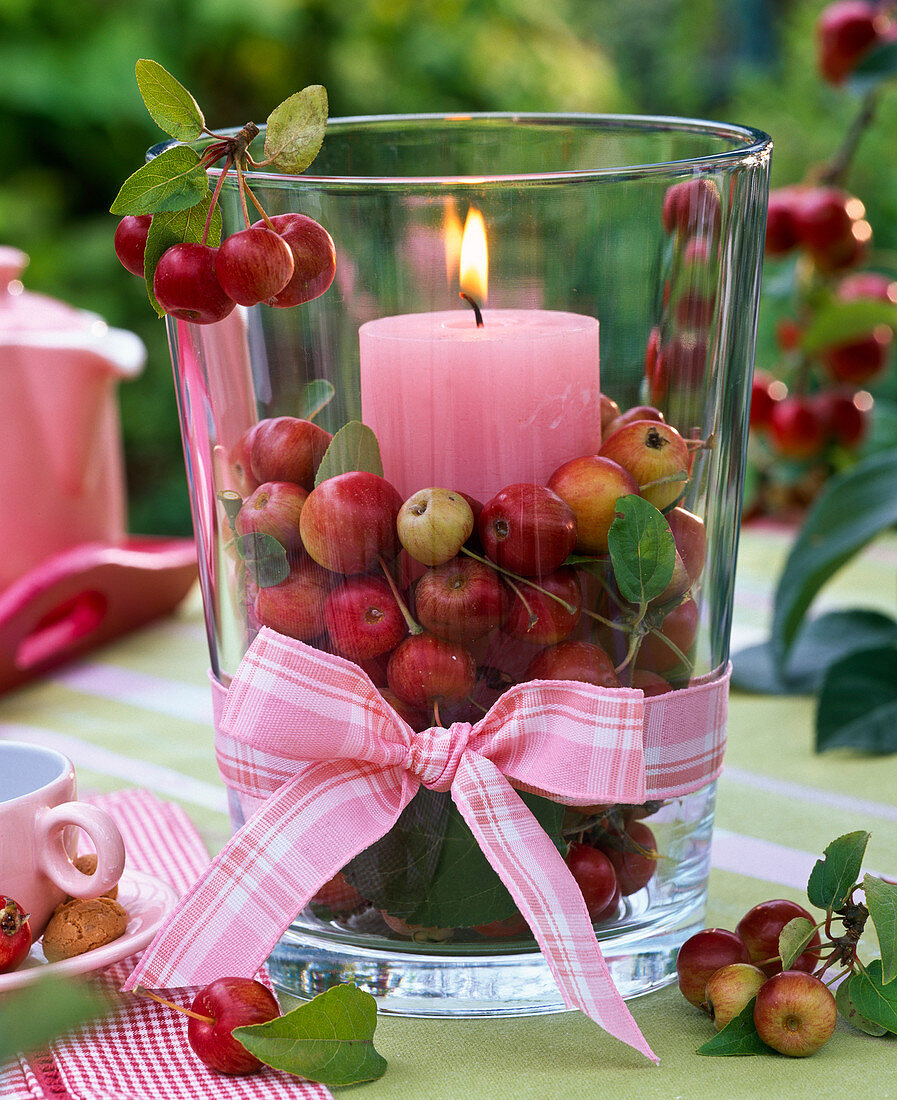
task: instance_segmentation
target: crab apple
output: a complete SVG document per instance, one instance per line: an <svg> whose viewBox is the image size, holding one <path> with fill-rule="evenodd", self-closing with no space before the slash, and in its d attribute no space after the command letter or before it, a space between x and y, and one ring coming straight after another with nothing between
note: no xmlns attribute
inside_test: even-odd
<svg viewBox="0 0 897 1100"><path fill-rule="evenodd" d="M290 481L311 493L318 467L332 439L331 434L309 420L287 416L262 419L253 429L249 443L250 466L252 475L260 483L272 481Z"/></svg>
<svg viewBox="0 0 897 1100"><path fill-rule="evenodd" d="M864 0L837 0L822 10L816 27L818 64L821 75L832 84L841 84L854 69L863 57L878 41L887 28L887 20L878 4Z"/></svg>
<svg viewBox="0 0 897 1100"><path fill-rule="evenodd" d="M894 339L893 330L887 325L879 325L865 336L830 347L820 353L820 357L832 377L838 381L854 385L863 385L882 373L888 364Z"/></svg>
<svg viewBox="0 0 897 1100"><path fill-rule="evenodd" d="M675 645L679 651L687 656L695 640L699 623L699 610L696 602L692 599L687 599L666 614L659 628L660 633ZM652 632L644 637L639 650L637 661L638 667L657 673L666 673L678 667L682 661L674 649Z"/></svg>
<svg viewBox="0 0 897 1100"><path fill-rule="evenodd" d="M402 612L387 581L378 575L359 575L346 578L329 592L324 605L324 621L332 646L336 653L350 660L369 660L393 650L407 634L407 626Z"/></svg>
<svg viewBox="0 0 897 1100"><path fill-rule="evenodd" d="M768 200L765 245L765 251L770 256L778 256L785 255L797 246L800 240L796 217L796 210L799 193L795 188L781 188L770 191Z"/></svg>
<svg viewBox="0 0 897 1100"><path fill-rule="evenodd" d="M653 405L637 405L629 408L623 412L610 423L602 434L602 440L606 439L627 424L637 420L653 420L659 422L664 422L665 418L663 413Z"/></svg>
<svg viewBox="0 0 897 1100"><path fill-rule="evenodd" d="M219 247L215 263L218 280L225 292L239 305L252 306L272 300L286 285L293 273L293 254L285 240L264 226L256 226L234 233L224 239Z"/></svg>
<svg viewBox="0 0 897 1100"><path fill-rule="evenodd" d="M620 496L639 493L638 483L631 473L611 458L598 455L589 455L571 459L553 472L548 481L548 487L569 506L575 518L576 541L574 547L578 552L586 554L606 554L608 550L608 531L615 518L616 502Z"/></svg>
<svg viewBox="0 0 897 1100"><path fill-rule="evenodd" d="M254 609L259 623L290 637L303 641L311 641L324 633L324 605L333 580L331 574L306 557L291 566L289 576L277 585L258 588Z"/></svg>
<svg viewBox="0 0 897 1100"><path fill-rule="evenodd" d="M626 831L608 830L600 845L614 868L623 896L628 896L643 888L653 878L657 868L658 857L655 838L651 828L639 821L633 821L626 825Z"/></svg>
<svg viewBox="0 0 897 1100"><path fill-rule="evenodd" d="M400 549L395 523L403 500L394 487L382 477L366 471L350 471L322 481L308 496L300 517L300 530L304 546L313 559L331 571L346 574L364 573L376 567L380 558L390 563L398 554Z"/></svg>
<svg viewBox="0 0 897 1100"><path fill-rule="evenodd" d="M412 939L416 942L431 943L439 943L446 942L452 938L454 933L454 928L442 928L410 923L401 918L392 915L381 909L380 914L382 919L393 932Z"/></svg>
<svg viewBox="0 0 897 1100"><path fill-rule="evenodd" d="M813 1054L831 1038L837 1022L837 1006L833 994L819 978L800 970L788 970L769 978L759 989L754 1006L754 1023L761 1040L778 1052L795 1057L804 1057Z"/></svg>
<svg viewBox="0 0 897 1100"><path fill-rule="evenodd" d="M253 437L258 425L256 424L245 431L231 448L228 454L228 461L230 469L239 491L244 497L249 495L262 483L253 475L251 467L251 449Z"/></svg>
<svg viewBox="0 0 897 1100"><path fill-rule="evenodd" d="M123 266L131 273L140 277L144 276L145 251L148 234L151 222L151 215L127 215L121 219L115 231L114 240L115 252Z"/></svg>
<svg viewBox="0 0 897 1100"><path fill-rule="evenodd" d="M775 333L776 342L783 351L792 351L799 348L804 331L801 325L793 319L785 317L776 322Z"/></svg>
<svg viewBox="0 0 897 1100"><path fill-rule="evenodd" d="M271 992L257 981L243 977L222 977L200 990L191 1004L191 1011L207 1019L189 1017L187 1030L188 1042L199 1059L209 1068L225 1074L240 1075L252 1073L262 1068L262 1063L231 1035L234 1028L267 1022L282 1015L280 1006Z"/></svg>
<svg viewBox="0 0 897 1100"><path fill-rule="evenodd" d="M198 324L210 324L220 321L230 314L235 307L235 302L220 285L215 268L217 250L209 246L195 243L179 243L166 250L158 261L153 278L153 294L164 311L178 319Z"/></svg>
<svg viewBox="0 0 897 1100"><path fill-rule="evenodd" d="M309 493L292 482L270 482L259 486L243 503L235 521L235 529L240 536L257 533L271 535L288 550L300 548L299 520L302 508Z"/></svg>
<svg viewBox="0 0 897 1100"><path fill-rule="evenodd" d="M702 574L706 558L707 541L705 524L702 518L679 506L666 513L666 518L673 535L677 552L693 584Z"/></svg>
<svg viewBox="0 0 897 1100"><path fill-rule="evenodd" d="M862 203L841 188L830 186L807 187L797 192L795 207L795 222L801 244L814 252L823 251L841 246L846 239L851 236L854 221L862 217L864 212Z"/></svg>
<svg viewBox="0 0 897 1100"><path fill-rule="evenodd" d="M772 443L779 454L789 459L804 460L814 457L820 452L825 440L825 426L816 406L809 398L800 395L786 398L776 404L770 416L770 430Z"/></svg>
<svg viewBox="0 0 897 1100"><path fill-rule="evenodd" d="M387 671L389 687L399 698L416 708L429 709L434 703L447 704L461 701L472 693L476 676L476 664L470 652L461 644L442 639L428 633L409 636L392 652Z"/></svg>
<svg viewBox="0 0 897 1100"><path fill-rule="evenodd" d="M645 697L651 697L667 693L672 690L672 685L658 674L642 669L636 669L631 673L630 682L630 687L641 689Z"/></svg>
<svg viewBox="0 0 897 1100"><path fill-rule="evenodd" d="M721 206L719 192L715 183L708 178L694 178L672 185L666 192L663 203L662 218L664 231L669 234L677 231L690 236L715 234L719 230L721 218Z"/></svg>
<svg viewBox="0 0 897 1100"><path fill-rule="evenodd" d="M826 426L829 437L841 446L850 449L857 447L865 437L868 425L867 410L857 403L856 395L851 392L831 391L819 395L817 400L818 408Z"/></svg>
<svg viewBox="0 0 897 1100"><path fill-rule="evenodd" d="M548 487L529 483L517 483L505 487L485 504L478 520L478 530L485 553L502 568L527 576L547 575L555 571L573 550L576 543L576 517L570 506Z"/></svg>
<svg viewBox="0 0 897 1100"><path fill-rule="evenodd" d="M752 963L769 975L774 975L782 970L778 942L781 931L790 920L801 917L815 924L812 914L798 904L785 899L775 899L755 905L736 925L736 932L749 950ZM792 970L810 972L819 962L820 938L817 930L805 951L791 965Z"/></svg>
<svg viewBox="0 0 897 1100"><path fill-rule="evenodd" d="M751 428L768 428L775 405L787 395L787 388L770 374L762 371L756 371L753 378L749 418Z"/></svg>
<svg viewBox="0 0 897 1100"><path fill-rule="evenodd" d="M587 844L573 843L569 847L566 859L567 865L582 894L590 918L594 919L607 910L617 891L617 881L613 866L605 854L598 849Z"/></svg>
<svg viewBox="0 0 897 1100"><path fill-rule="evenodd" d="M483 924L473 926L473 930L483 937L491 939L504 938L519 938L530 934L528 925L524 917L518 911L510 916Z"/></svg>
<svg viewBox="0 0 897 1100"><path fill-rule="evenodd" d="M843 301L851 301L861 299L870 299L897 304L897 281L891 276L882 273L865 271L853 273L842 278L837 287L836 296Z"/></svg>
<svg viewBox="0 0 897 1100"><path fill-rule="evenodd" d="M712 325L716 304L716 298L714 294L703 293L694 289L686 291L676 298L674 309L674 314L677 325L687 329L707 329Z"/></svg>
<svg viewBox="0 0 897 1100"><path fill-rule="evenodd" d="M747 1006L767 979L766 975L756 967L748 963L736 962L720 968L711 975L706 984L704 1003L714 1023L715 1028L718 1032Z"/></svg>
<svg viewBox="0 0 897 1100"><path fill-rule="evenodd" d="M397 517L397 532L403 547L413 559L427 566L438 566L454 558L473 533L474 527L474 515L471 506L462 494L444 488L426 488L415 493L402 504Z"/></svg>
<svg viewBox="0 0 897 1100"><path fill-rule="evenodd" d="M552 573L540 578L538 588L519 583L502 630L511 636L537 646L553 645L566 639L572 634L580 620L582 607L582 590L576 571L570 567L563 567Z"/></svg>
<svg viewBox="0 0 897 1100"><path fill-rule="evenodd" d="M340 871L323 885L311 899L312 904L325 906L334 913L350 913L366 904L366 899L352 886Z"/></svg>
<svg viewBox="0 0 897 1100"><path fill-rule="evenodd" d="M424 628L441 637L460 642L471 642L487 634L503 622L509 607L508 593L494 569L484 563L471 558L460 556L429 570L417 581L415 588L415 609L418 620Z"/></svg>
<svg viewBox="0 0 897 1100"><path fill-rule="evenodd" d="M32 944L32 934L28 916L13 898L0 895L0 975L14 970L26 959Z"/></svg>
<svg viewBox="0 0 897 1100"><path fill-rule="evenodd" d="M566 641L542 650L534 659L525 673L525 680L564 680L584 682L603 687L620 687L620 681L610 658L600 646L584 641Z"/></svg>
<svg viewBox="0 0 897 1100"><path fill-rule="evenodd" d="M691 463L687 444L677 430L668 424L645 420L633 422L621 429L604 442L598 456L609 458L620 465L633 476L643 497L661 510L670 506L681 494L686 484ZM672 479L659 484L651 484L661 479Z"/></svg>
<svg viewBox="0 0 897 1100"><path fill-rule="evenodd" d="M750 963L750 956L747 947L735 933L721 928L709 928L696 933L684 942L678 952L676 964L679 988L685 998L692 1004L699 1007L704 1003L706 984L710 977L718 970L733 963Z"/></svg>
<svg viewBox="0 0 897 1100"><path fill-rule="evenodd" d="M621 413L620 406L612 399L602 392L599 396L599 403L601 422L601 438L605 437L608 425L614 421Z"/></svg>
<svg viewBox="0 0 897 1100"><path fill-rule="evenodd" d="M330 286L335 275L336 255L333 241L328 232L318 223L305 215L293 212L274 216L269 219L271 228L284 240L292 254L293 264L292 275L284 287L272 297L270 305L285 308L310 301L322 295ZM264 221L254 223L253 228L265 226Z"/></svg>
<svg viewBox="0 0 897 1100"><path fill-rule="evenodd" d="M685 336L680 335L673 338L659 348L653 371L648 377L651 385L651 401L660 404L672 389L694 390L702 385L707 369L708 344L705 339L689 334Z"/></svg>

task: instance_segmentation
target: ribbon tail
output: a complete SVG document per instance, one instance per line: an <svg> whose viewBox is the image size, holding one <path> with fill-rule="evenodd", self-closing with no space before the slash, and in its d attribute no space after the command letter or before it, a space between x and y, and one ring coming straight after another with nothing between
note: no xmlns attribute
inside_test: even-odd
<svg viewBox="0 0 897 1100"><path fill-rule="evenodd" d="M348 768L345 760L308 765L293 779L280 786L232 838L179 903L143 955L123 988L128 991L140 985L150 988L202 985L224 976L253 977L296 914L353 857L386 834L420 785L403 769L360 765Z"/></svg>
<svg viewBox="0 0 897 1100"><path fill-rule="evenodd" d="M600 949L581 894L560 853L495 764L476 752L467 752L461 760L451 792L457 806L491 865L505 884L531 928L568 1008L581 1010L609 1033L654 1061L659 1063L615 986Z"/></svg>

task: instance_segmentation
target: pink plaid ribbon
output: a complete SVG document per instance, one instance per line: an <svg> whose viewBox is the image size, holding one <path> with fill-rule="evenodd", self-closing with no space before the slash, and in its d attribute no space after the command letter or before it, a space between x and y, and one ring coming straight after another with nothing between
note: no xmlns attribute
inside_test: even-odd
<svg viewBox="0 0 897 1100"><path fill-rule="evenodd" d="M509 689L480 722L415 732L389 706L364 673L353 664L263 628L249 648L227 692L217 742L219 768L228 786L263 802L188 893L132 973L126 987L199 985L224 974L253 975L296 914L347 862L388 832L420 786L450 792L456 806L533 931L568 1007L581 1009L605 1030L657 1061L610 978L580 893L562 857L510 784L574 805L598 801L637 803L645 800L644 700L641 691L555 681L534 681Z"/></svg>

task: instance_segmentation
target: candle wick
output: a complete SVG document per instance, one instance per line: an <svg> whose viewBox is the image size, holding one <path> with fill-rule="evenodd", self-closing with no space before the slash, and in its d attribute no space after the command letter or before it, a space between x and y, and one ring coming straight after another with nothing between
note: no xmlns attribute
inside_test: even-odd
<svg viewBox="0 0 897 1100"><path fill-rule="evenodd" d="M484 327L483 317L478 303L469 295L462 291L463 292L459 292L459 296L470 304L474 311L476 326L478 328Z"/></svg>

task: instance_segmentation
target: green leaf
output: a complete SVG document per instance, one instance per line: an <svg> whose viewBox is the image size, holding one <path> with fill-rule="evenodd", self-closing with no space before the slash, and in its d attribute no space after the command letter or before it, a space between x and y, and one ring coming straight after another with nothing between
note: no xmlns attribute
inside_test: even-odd
<svg viewBox="0 0 897 1100"><path fill-rule="evenodd" d="M93 987L78 980L45 977L17 991L13 991L0 997L0 1064L20 1052L31 1052L44 1047L52 1040L73 1028L109 1011L110 1005Z"/></svg>
<svg viewBox="0 0 897 1100"><path fill-rule="evenodd" d="M782 963L781 970L787 970L791 968L795 960L801 955L812 939L816 931L816 926L812 921L802 917L796 917L789 921L781 930L778 941L778 950Z"/></svg>
<svg viewBox="0 0 897 1100"><path fill-rule="evenodd" d="M773 645L769 641L745 648L734 655L732 685L740 690L768 694L814 694L819 690L830 666L855 651L890 644L897 644L897 621L878 611L858 608L831 612L803 621L785 663L777 662Z"/></svg>
<svg viewBox="0 0 897 1100"><path fill-rule="evenodd" d="M713 1038L698 1048L697 1053L702 1055L719 1056L742 1056L766 1053L771 1050L759 1037L754 1023L753 1012L756 998L752 998L742 1011L726 1024Z"/></svg>
<svg viewBox="0 0 897 1100"><path fill-rule="evenodd" d="M811 355L829 347L847 343L865 335L879 325L897 328L897 304L873 299L858 299L851 301L832 300L816 312L811 322L804 331L801 341L801 349Z"/></svg>
<svg viewBox="0 0 897 1100"><path fill-rule="evenodd" d="M242 557L246 565L259 587L273 587L282 582L288 577L290 569L286 551L276 538L268 534L259 532L253 532L235 538L234 544L238 554Z"/></svg>
<svg viewBox="0 0 897 1100"><path fill-rule="evenodd" d="M176 139L186 142L195 140L201 136L205 122L203 114L193 96L159 64L152 60L142 59L137 61L135 68L139 90L149 113L158 126Z"/></svg>
<svg viewBox="0 0 897 1100"><path fill-rule="evenodd" d="M321 85L311 85L291 96L272 111L268 118L264 148L265 159L282 172L297 174L303 171L313 162L322 145L327 120L328 104L326 91Z"/></svg>
<svg viewBox="0 0 897 1100"><path fill-rule="evenodd" d="M816 751L823 752L838 748L854 748L876 753L897 753L897 648L893 645L854 653L835 664L827 670L819 696L816 719Z"/></svg>
<svg viewBox="0 0 897 1100"><path fill-rule="evenodd" d="M874 960L862 970L856 973L850 978L849 995L858 1012L868 1020L890 1032L897 1033L897 982L884 983L882 979L882 960Z"/></svg>
<svg viewBox="0 0 897 1100"><path fill-rule="evenodd" d="M186 210L153 214L145 251L144 267L148 298L159 317L166 315L154 297L153 280L158 261L168 248L181 242L201 243L213 193L207 188L200 202ZM212 216L206 243L214 247L220 243L222 228L222 218L220 209L216 203Z"/></svg>
<svg viewBox="0 0 897 1100"><path fill-rule="evenodd" d="M863 1016L857 1009L850 994L850 982L852 975L840 982L835 993L836 1006L839 1013L849 1024L868 1034L875 1036L881 1036L887 1034L887 1029Z"/></svg>
<svg viewBox="0 0 897 1100"><path fill-rule="evenodd" d="M848 87L861 95L897 76L897 41L885 41L867 54L852 72L848 80Z"/></svg>
<svg viewBox="0 0 897 1100"><path fill-rule="evenodd" d="M235 1028L232 1035L249 1051L268 1066L332 1087L349 1085L380 1078L386 1070L387 1062L374 1048L373 1039L377 1021L377 1009L374 997L351 984L334 986L284 1015L264 1023Z"/></svg>
<svg viewBox="0 0 897 1100"><path fill-rule="evenodd" d="M818 591L829 578L877 535L897 522L897 447L871 456L858 463L848 471L833 477L815 500L787 560L776 591L772 635L777 660L783 661L794 640L806 611Z"/></svg>
<svg viewBox="0 0 897 1100"><path fill-rule="evenodd" d="M208 189L207 179L198 154L189 146L175 145L166 149L132 174L123 184L110 209L111 213L121 215L142 215L185 210L197 204Z"/></svg>
<svg viewBox="0 0 897 1100"><path fill-rule="evenodd" d="M832 842L825 848L823 859L817 861L812 870L808 881L807 894L811 903L821 909L839 909L845 904L857 882L863 858L870 834L861 830L843 835Z"/></svg>
<svg viewBox="0 0 897 1100"><path fill-rule="evenodd" d="M350 421L334 435L323 457L315 477L315 487L330 478L350 471L363 470L383 477L383 469L378 440L373 431L359 421Z"/></svg>
<svg viewBox="0 0 897 1100"><path fill-rule="evenodd" d="M659 510L640 496L632 494L617 499L616 515L608 534L608 543L617 587L624 598L636 604L646 604L664 592L672 579L675 563L675 542L667 520Z"/></svg>
<svg viewBox="0 0 897 1100"><path fill-rule="evenodd" d="M306 384L299 393L297 417L308 420L313 420L314 416L319 412L331 401L335 394L335 388L328 380L317 378Z"/></svg>
<svg viewBox="0 0 897 1100"><path fill-rule="evenodd" d="M863 886L866 904L876 932L881 952L882 978L883 984L887 985L897 979L897 885L886 882L879 878L866 874L863 880Z"/></svg>

